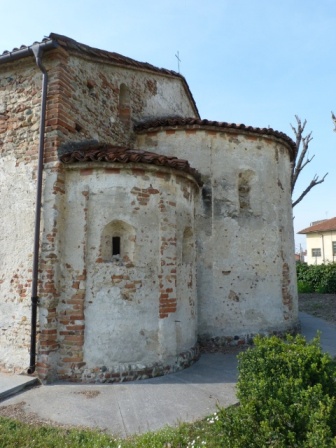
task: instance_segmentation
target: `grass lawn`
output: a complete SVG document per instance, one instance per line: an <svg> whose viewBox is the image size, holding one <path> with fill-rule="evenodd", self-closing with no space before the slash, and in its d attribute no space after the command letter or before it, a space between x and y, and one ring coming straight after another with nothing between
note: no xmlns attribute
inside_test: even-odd
<svg viewBox="0 0 336 448"><path fill-rule="evenodd" d="M168 427L157 432L151 432L141 435L132 437L128 439L116 439L109 435L104 433L86 430L57 428L49 426L39 426L26 424L6 418L0 417L0 448L89 448L127 448L131 447L146 448L159 448L206 447L217 448L221 445L221 432L220 427L216 424L219 417L215 414L203 420L192 424L182 424L176 428L172 428Z"/></svg>
<svg viewBox="0 0 336 448"><path fill-rule="evenodd" d="M200 421L190 424L183 423L176 428L168 427L162 430L124 439L118 439L101 432L28 424L0 416L0 448L126 448L130 447L149 448L183 448L187 447L230 448L336 448L336 360L326 353L322 352L319 336L308 342L300 335L294 337L288 335L284 341L274 336L268 338L258 337L254 339L254 347L238 355L238 362L239 377L237 385L237 394L240 404L226 409L220 409L214 414Z"/></svg>

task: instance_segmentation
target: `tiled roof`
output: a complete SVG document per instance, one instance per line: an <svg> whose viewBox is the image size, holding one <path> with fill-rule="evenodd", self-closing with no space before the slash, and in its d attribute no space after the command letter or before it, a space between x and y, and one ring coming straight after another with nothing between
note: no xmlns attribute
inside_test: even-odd
<svg viewBox="0 0 336 448"><path fill-rule="evenodd" d="M27 46L25 45L21 45L18 49L17 47L9 51L10 50L5 50L0 56L0 57L3 56L13 53L12 54L31 48L33 45L37 45L42 43L46 43L52 40L49 38L44 38L41 42L36 41L31 45Z"/></svg>
<svg viewBox="0 0 336 448"><path fill-rule="evenodd" d="M117 65L135 68L158 73L178 78L182 81L186 89L186 92L193 106L196 115L199 116L199 114L194 98L184 77L180 74L174 71L162 68L159 68L146 62L140 62L128 57L116 53L98 49L78 42L68 37L55 33L51 33L48 38L44 38L41 42L36 42L29 46L22 45L20 48L15 48L11 51L4 51L0 57L0 63L1 61L1 56L13 55L22 53L22 50L28 50L35 44L52 42L56 42L59 46L72 53L86 55L92 58L97 58ZM28 54L24 54L26 57Z"/></svg>
<svg viewBox="0 0 336 448"><path fill-rule="evenodd" d="M320 232L336 231L336 217L330 219L324 220L315 225L313 225L298 232L298 234L321 233Z"/></svg>
<svg viewBox="0 0 336 448"><path fill-rule="evenodd" d="M98 144L94 145L90 145L85 149L85 144L79 149L75 149L60 155L60 161L66 164L81 162L93 162L124 163L138 163L149 164L157 166L163 166L186 172L192 175L196 179L199 184L202 184L200 175L196 169L192 168L187 160L179 159L176 157L169 157L151 152L141 150L131 149L109 145L102 145Z"/></svg>
<svg viewBox="0 0 336 448"><path fill-rule="evenodd" d="M84 53L90 56L94 57L98 57L112 62L116 64L129 66L137 68L143 68L148 70L162 73L181 78L183 78L183 76L176 72L168 69L160 68L146 62L140 62L133 59L114 52L110 52L105 50L101 50L90 46L85 44L80 43L66 36L57 34L52 32L49 36L50 39L55 40L63 48L67 50L78 53Z"/></svg>
<svg viewBox="0 0 336 448"><path fill-rule="evenodd" d="M183 118L177 117L175 118L169 118L157 119L140 123L135 126L135 131L139 133L145 131L155 130L161 128L202 128L235 129L239 131L247 131L256 134L273 136L286 142L290 148L290 156L293 161L295 155L296 147L294 141L283 132L276 131L271 128L261 128L249 126L242 124L237 124L224 122L212 121L204 119L190 118Z"/></svg>

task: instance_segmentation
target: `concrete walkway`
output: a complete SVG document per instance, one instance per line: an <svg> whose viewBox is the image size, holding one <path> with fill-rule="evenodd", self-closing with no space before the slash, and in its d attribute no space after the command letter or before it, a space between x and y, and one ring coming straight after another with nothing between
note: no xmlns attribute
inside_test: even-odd
<svg viewBox="0 0 336 448"><path fill-rule="evenodd" d="M34 419L63 425L82 426L105 430L122 437L132 434L158 429L166 425L175 425L181 422L190 422L204 417L216 411L218 405L226 407L236 402L235 387L237 376L237 360L234 354L204 354L197 363L184 371L162 377L137 382L106 385L79 385L60 383L36 387L4 400L0 404L0 414L7 407L19 408L23 412ZM336 326L304 313L300 313L302 332L309 341L321 330L321 342L324 350L336 356ZM11 386L8 376L0 375L0 392ZM18 376L12 376L13 383L17 381Z"/></svg>
<svg viewBox="0 0 336 448"><path fill-rule="evenodd" d="M323 351L327 352L333 356L336 356L336 325L325 321L325 320L318 318L303 312L299 312L299 316L301 324L301 333L305 336L307 340L313 339L317 334L317 332L321 332L321 344Z"/></svg>
<svg viewBox="0 0 336 448"><path fill-rule="evenodd" d="M26 376L20 375L16 375L4 374L0 373L0 401L2 401L10 396L14 395L20 392L29 387L40 384L37 378Z"/></svg>

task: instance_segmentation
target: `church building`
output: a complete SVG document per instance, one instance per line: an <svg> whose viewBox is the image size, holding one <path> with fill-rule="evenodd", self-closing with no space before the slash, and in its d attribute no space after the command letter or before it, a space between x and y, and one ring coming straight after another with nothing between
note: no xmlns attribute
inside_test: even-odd
<svg viewBox="0 0 336 448"><path fill-rule="evenodd" d="M298 315L290 181L295 144L288 136L276 130L202 119L186 80L181 74L140 62L118 54L93 48L61 35L51 34L43 41L2 53L0 60L0 367L3 371L36 373L45 383L58 379L79 382L111 382L146 378L173 372L189 366L199 358L201 348L216 350L225 345L248 344L255 334L281 334L297 329Z"/></svg>

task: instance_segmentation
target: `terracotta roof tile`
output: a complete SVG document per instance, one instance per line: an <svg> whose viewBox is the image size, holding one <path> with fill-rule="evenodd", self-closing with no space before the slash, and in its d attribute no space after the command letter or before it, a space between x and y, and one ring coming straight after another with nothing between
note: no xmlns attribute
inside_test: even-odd
<svg viewBox="0 0 336 448"><path fill-rule="evenodd" d="M20 49L16 47L9 51L7 50L3 51L2 55L18 52L18 51L32 47L33 45L43 43L41 42L55 41L63 48L71 51L101 58L108 60L117 64L141 68L145 68L149 70L162 73L181 78L184 77L175 71L157 67L145 62L140 62L133 59L114 52L111 52L95 48L88 45L77 42L77 41L66 36L55 33L51 33L49 36L40 41L35 41L32 45L21 45Z"/></svg>
<svg viewBox="0 0 336 448"><path fill-rule="evenodd" d="M143 131L148 131L163 128L171 127L175 128L184 127L205 128L236 129L240 131L247 131L256 134L273 136L279 138L287 143L290 148L290 156L292 161L294 157L296 148L294 141L283 132L276 131L271 128L261 128L232 123L213 121L205 119L191 118L184 118L177 117L173 118L164 118L147 121L140 123L135 126L135 131L139 133Z"/></svg>
<svg viewBox="0 0 336 448"><path fill-rule="evenodd" d="M301 234L317 233L321 232L336 231L336 217L330 219L328 219L306 228L296 233Z"/></svg>
<svg viewBox="0 0 336 448"><path fill-rule="evenodd" d="M39 44L43 42L47 42L52 40L49 38L45 38L40 42L36 41L32 44L28 46L26 45L22 45L18 48L16 47L9 51L10 50L4 50L1 54L0 56L18 52L21 50L24 50L29 48L36 44Z"/></svg>
<svg viewBox="0 0 336 448"><path fill-rule="evenodd" d="M144 68L149 70L166 74L176 77L183 78L183 76L176 72L168 69L160 68L146 62L140 62L128 57L122 55L115 52L111 52L95 48L88 45L77 42L77 41L66 36L54 33L49 34L49 39L56 40L59 45L63 48L75 52L89 55L95 57L99 57L124 66L130 66L138 68Z"/></svg>
<svg viewBox="0 0 336 448"><path fill-rule="evenodd" d="M163 166L186 172L192 175L200 185L202 184L200 175L196 169L192 168L187 160L179 159L176 157L169 157L151 152L141 150L131 149L109 145L102 145L98 144L94 145L90 144L85 148L85 144L79 144L80 147L69 152L65 152L59 157L61 161L66 164L80 162L97 162L120 163L139 163L150 164L158 166Z"/></svg>

